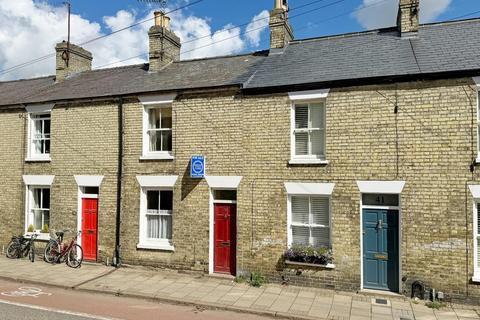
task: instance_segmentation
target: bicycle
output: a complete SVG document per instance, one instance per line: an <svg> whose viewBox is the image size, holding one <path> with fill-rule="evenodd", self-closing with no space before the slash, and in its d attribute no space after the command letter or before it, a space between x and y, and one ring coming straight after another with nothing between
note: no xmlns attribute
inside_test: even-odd
<svg viewBox="0 0 480 320"><path fill-rule="evenodd" d="M77 244L77 239L81 232L82 231L78 231L68 244L64 243L63 242L64 233L71 230L64 230L54 233L58 238L51 239L47 245L45 249L44 256L45 261L53 264L61 262L64 258L66 263L69 267L76 268L80 267L83 260L83 250L79 244Z"/></svg>
<svg viewBox="0 0 480 320"><path fill-rule="evenodd" d="M25 257L28 255L29 260L33 263L35 259L35 246L34 242L38 235L34 233L28 238L22 235L18 236L13 236L10 242L7 247L6 252L6 256L11 259Z"/></svg>

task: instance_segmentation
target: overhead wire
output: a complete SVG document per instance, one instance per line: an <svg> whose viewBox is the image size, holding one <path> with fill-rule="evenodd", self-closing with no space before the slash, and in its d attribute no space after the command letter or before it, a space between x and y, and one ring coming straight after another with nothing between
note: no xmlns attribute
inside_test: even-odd
<svg viewBox="0 0 480 320"><path fill-rule="evenodd" d="M0 71L0 76L14 71L55 56L57 53L51 53L32 60L27 61L7 68ZM79 44L80 46L92 43L101 39L103 39L118 33L155 19L155 17L149 18L138 22L133 24L111 32L106 34L86 41ZM171 10L164 14L169 14L181 10L199 3L206 0L197 0L195 1Z"/></svg>

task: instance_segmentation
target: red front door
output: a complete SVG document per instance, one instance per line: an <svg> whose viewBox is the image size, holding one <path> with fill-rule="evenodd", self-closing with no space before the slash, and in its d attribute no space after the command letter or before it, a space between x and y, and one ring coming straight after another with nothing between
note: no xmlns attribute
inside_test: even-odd
<svg viewBox="0 0 480 320"><path fill-rule="evenodd" d="M214 272L235 275L236 273L236 204L220 204L216 203L214 206Z"/></svg>
<svg viewBox="0 0 480 320"><path fill-rule="evenodd" d="M85 260L91 260L96 261L97 257L97 231L98 203L98 199L88 198L82 198L82 232L81 236L82 240L82 247Z"/></svg>

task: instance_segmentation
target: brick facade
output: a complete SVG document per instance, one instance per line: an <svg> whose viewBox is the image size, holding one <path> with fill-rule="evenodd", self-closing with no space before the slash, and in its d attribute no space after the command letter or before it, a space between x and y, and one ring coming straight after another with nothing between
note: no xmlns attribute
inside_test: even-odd
<svg viewBox="0 0 480 320"><path fill-rule="evenodd" d="M275 281L342 290L358 290L360 286L360 195L356 180L405 180L406 184L401 196L401 263L404 293L408 295L412 280L420 279L430 287L444 292L452 298L480 302L480 287L470 282L473 272L473 200L467 185L480 182L479 170L469 171L477 152L476 123L477 90L471 78L337 88L332 88L326 100L326 154L329 165L290 165L290 101L287 94L244 95L236 88L213 91L180 92L173 103L173 160L142 160L142 105L136 98L126 99L124 105L124 169L122 195L121 254L124 263L162 266L208 272L209 256L209 186L205 180L190 179L189 162L192 155L206 155L208 175L243 177L237 192L237 274L259 271ZM26 113L19 109L0 112L0 133L6 143L1 159L0 174L5 192L0 194L1 243L6 246L11 234L23 231L25 212L25 190L21 175L55 175L51 196L51 228L77 227L78 188L73 175L104 175L99 196L99 261L113 257L115 241L116 189L118 144L118 107L115 101L56 105L52 112L52 162L25 163ZM287 247L287 197L284 182L335 182L332 198L332 243L336 269L285 268L282 255ZM178 175L174 190L173 236L174 252L138 249L139 233L140 187L136 179L137 175ZM399 113L393 112L396 101Z"/></svg>

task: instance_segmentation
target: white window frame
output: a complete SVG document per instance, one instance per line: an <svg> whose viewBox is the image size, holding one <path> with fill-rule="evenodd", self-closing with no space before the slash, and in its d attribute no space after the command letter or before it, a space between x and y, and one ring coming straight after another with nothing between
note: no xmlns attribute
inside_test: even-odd
<svg viewBox="0 0 480 320"><path fill-rule="evenodd" d="M478 258L479 260L478 253L478 241L480 237L480 235L478 232L478 211L477 206L479 206L480 204L480 198L476 198L478 199L474 199L473 204L474 202L473 209L473 236L474 250L473 248L474 256L474 273L472 279L473 282L480 282L480 270L479 263Z"/></svg>
<svg viewBox="0 0 480 320"><path fill-rule="evenodd" d="M329 204L329 248L332 249L333 248L332 237L332 201L331 196L333 192L335 185L334 183L313 183L291 182L286 182L284 183L287 194L287 244L289 248L292 243L293 239L292 230L292 196L320 197L328 198ZM311 217L311 201L309 198L309 217Z"/></svg>
<svg viewBox="0 0 480 320"><path fill-rule="evenodd" d="M330 89L321 89L323 90L318 90L294 92L289 92L289 97L291 101L291 113L290 150L291 154L289 164L326 164L330 163L326 159L327 124L326 99ZM322 104L324 120L324 127L319 129L324 131L323 140L324 152L320 155L296 155L295 132L305 131L305 129L299 130L295 128L295 115L296 105L301 105L299 104L308 105L310 115L310 110L312 104ZM311 153L311 144L309 140L309 153ZM308 128L307 131L315 130L317 128Z"/></svg>
<svg viewBox="0 0 480 320"><path fill-rule="evenodd" d="M140 215L139 242L136 248L151 249L156 249L163 250L174 251L173 240L173 214L174 210L160 210L159 214L149 214L147 208L147 191L172 191L173 193L173 188L163 187L142 187L141 190ZM147 215L168 215L172 216L172 228L171 232L172 236L172 239L155 239L147 237ZM161 211L169 211L168 213ZM173 198L172 203L173 205Z"/></svg>
<svg viewBox="0 0 480 320"><path fill-rule="evenodd" d="M37 239L42 240L50 240L50 233L41 233L41 229L36 229L32 232L27 231L30 224L34 225L34 218L33 209L34 197L33 193L35 189L50 189L50 207L48 208L49 216L49 230L51 227L51 209L52 201L51 192L52 190L50 186L42 185L27 185L26 188L26 204L24 234L29 237L32 234L38 234ZM42 229L44 222L42 217L42 219ZM42 212L47 209L41 208Z"/></svg>
<svg viewBox="0 0 480 320"><path fill-rule="evenodd" d="M55 176L47 175L24 175L23 179L25 187L25 206L24 229L25 235L30 235L31 233L27 232L31 219L31 210L33 206L33 189L39 188L46 189L50 189L50 223L49 228L51 228L51 224L52 218L51 214L52 200L52 186ZM50 233L40 233L39 230L35 230L34 233L38 233L38 240L50 240Z"/></svg>
<svg viewBox="0 0 480 320"><path fill-rule="evenodd" d="M174 223L175 205L174 198L172 200L173 207L172 210L172 239L149 239L146 237L147 223L147 191L155 190L156 191L170 191L174 192L174 186L178 177L179 176L136 176L137 180L140 186L140 201L139 224L139 242L137 245L137 249L150 249L157 250L174 251L173 237L174 237L173 227ZM174 193L172 197L175 197Z"/></svg>
<svg viewBox="0 0 480 320"><path fill-rule="evenodd" d="M174 150L174 134L173 119L174 115L173 110L173 102L176 97L176 94L169 94L167 95L147 95L139 96L139 99L143 105L143 110L142 153L141 160L153 160L157 159L162 160L174 160L173 148ZM172 111L172 128L168 130L170 130L172 134L172 151L150 151L149 126L149 110L158 108L170 108Z"/></svg>
<svg viewBox="0 0 480 320"><path fill-rule="evenodd" d="M331 225L332 227L331 204L331 196L324 195L300 194L288 194L288 217L287 221L288 227L288 237L287 235L288 243L288 247L292 247L293 237L292 227L295 226L314 228L328 228L329 232L329 240L328 248L331 249L332 247L332 232ZM329 205L329 225L318 225L313 223L312 220L313 215L311 209L312 198L316 198L315 197L328 199ZM300 223L296 223L292 221L293 217L292 206L292 197L307 197L309 204L309 223L307 224ZM313 246L312 245L311 229L310 231L309 246Z"/></svg>
<svg viewBox="0 0 480 320"><path fill-rule="evenodd" d="M480 283L480 271L478 251L478 239L480 235L478 231L478 213L477 206L480 205L480 185L468 185L473 198L473 230L472 234L473 238L472 237L473 243L473 258L474 270L472 278L472 282Z"/></svg>
<svg viewBox="0 0 480 320"><path fill-rule="evenodd" d="M27 106L26 108L28 115L28 133L27 142L28 140L26 161L51 161L52 139L51 140L52 132L52 122L51 111L53 107L53 104L49 104L47 105L41 105ZM50 122L50 137L47 139L50 140L50 152L37 154L35 151L34 136L34 121L43 121L48 119ZM40 120L35 119L35 117L41 115L49 115L49 117L44 119Z"/></svg>

